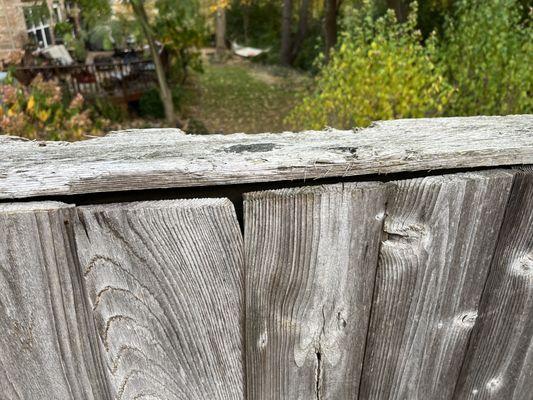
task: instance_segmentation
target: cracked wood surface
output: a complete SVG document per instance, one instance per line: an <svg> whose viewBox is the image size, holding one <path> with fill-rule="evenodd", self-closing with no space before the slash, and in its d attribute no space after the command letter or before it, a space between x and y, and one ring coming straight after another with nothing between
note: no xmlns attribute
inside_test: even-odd
<svg viewBox="0 0 533 400"><path fill-rule="evenodd" d="M78 207L79 222L76 228L76 236L90 308L95 320L115 400L140 398L196 400L215 399L244 399L243 341L241 328L243 315L243 271L242 240L232 203L225 199L194 199Z"/></svg>
<svg viewBox="0 0 533 400"><path fill-rule="evenodd" d="M381 245L368 339L366 347L360 399L451 399L475 321L483 288L494 251L513 179L513 173L501 171L481 172L439 176L393 182L384 223L384 240Z"/></svg>
<svg viewBox="0 0 533 400"><path fill-rule="evenodd" d="M366 335L385 204L385 185L377 183L342 184L251 193L245 195L245 212L246 296L247 390L249 399L259 400L280 399L353 399L357 398Z"/></svg>
<svg viewBox="0 0 533 400"><path fill-rule="evenodd" d="M84 305L71 225L74 207L54 202L37 203L0 204L0 398L8 400L68 399L106 400L110 398L94 333L94 327Z"/></svg>
<svg viewBox="0 0 533 400"><path fill-rule="evenodd" d="M484 399L531 400L533 396L533 169L517 174L514 183L491 270L483 295L477 324L474 330L454 399Z"/></svg>
<svg viewBox="0 0 533 400"><path fill-rule="evenodd" d="M518 116L415 119L378 122L369 128L355 132L332 130L321 132L246 135L242 134L197 136L184 134L177 130L163 129L128 131L82 142L33 142L0 136L0 199L149 189L250 183L257 182L299 180L415 171L482 167L524 164L533 164L533 115Z"/></svg>

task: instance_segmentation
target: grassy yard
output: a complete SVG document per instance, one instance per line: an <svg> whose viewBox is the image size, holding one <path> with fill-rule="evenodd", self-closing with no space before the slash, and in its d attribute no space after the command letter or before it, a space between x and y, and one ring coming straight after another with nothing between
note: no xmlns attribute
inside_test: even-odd
<svg viewBox="0 0 533 400"><path fill-rule="evenodd" d="M279 67L267 67L239 60L232 60L223 64L205 63L204 73L194 75L191 79L186 92L182 113L188 123L187 130L192 132L203 133L228 133L243 132L248 133L271 132L279 132L293 128L284 123L284 119L290 111L297 103L302 92L309 83L309 78L297 72Z"/></svg>

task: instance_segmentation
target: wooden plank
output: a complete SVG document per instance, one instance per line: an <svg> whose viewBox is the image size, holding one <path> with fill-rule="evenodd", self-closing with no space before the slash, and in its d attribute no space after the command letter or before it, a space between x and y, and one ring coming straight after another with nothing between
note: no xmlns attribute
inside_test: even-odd
<svg viewBox="0 0 533 400"><path fill-rule="evenodd" d="M480 307L480 314L474 330L455 395L456 399L486 399L531 400L533 396L533 170L516 175L499 240L498 245Z"/></svg>
<svg viewBox="0 0 533 400"><path fill-rule="evenodd" d="M225 199L195 199L81 207L79 211L80 220L76 230L76 237L88 295L106 360L109 377L117 400L137 398L207 400L243 399L243 336L241 327L243 315L243 269L242 240L232 203Z"/></svg>
<svg viewBox="0 0 533 400"><path fill-rule="evenodd" d="M249 399L352 399L357 397L366 336L385 207L386 186L378 183L355 183L252 193L245 195L245 211L246 295L247 391Z"/></svg>
<svg viewBox="0 0 533 400"><path fill-rule="evenodd" d="M40 203L0 204L0 398L5 399L110 399L96 342L91 340L94 328L84 306L70 222L73 212L73 207L60 203L44 202Z"/></svg>
<svg viewBox="0 0 533 400"><path fill-rule="evenodd" d="M381 246L368 340L366 347L360 398L365 399L450 399L461 367L470 334L474 324L483 287L494 251L512 181L512 173L493 171L489 172L448 175L394 182L396 194L389 199L384 227L386 237Z"/></svg>
<svg viewBox="0 0 533 400"><path fill-rule="evenodd" d="M0 138L0 199L178 187L205 186L273 181L301 180L413 171L482 167L523 164L533 164L533 115L522 116L415 119L380 122L369 128L354 132L333 130L318 132L248 135L184 135L181 131L165 129L129 131L77 143L19 141Z"/></svg>

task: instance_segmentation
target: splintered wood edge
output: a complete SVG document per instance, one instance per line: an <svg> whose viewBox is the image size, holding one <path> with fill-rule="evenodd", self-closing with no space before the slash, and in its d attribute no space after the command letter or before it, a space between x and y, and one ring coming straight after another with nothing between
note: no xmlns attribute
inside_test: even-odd
<svg viewBox="0 0 533 400"><path fill-rule="evenodd" d="M10 214L21 213L26 213L45 212L54 211L62 209L68 209L76 207L72 204L68 204L60 202L52 201L34 201L36 202L14 203L0 203L0 213Z"/></svg>
<svg viewBox="0 0 533 400"><path fill-rule="evenodd" d="M286 198L301 195L311 194L316 195L332 193L349 192L354 192L364 190L380 189L386 183L376 182L344 182L340 183L310 186L305 186L290 188L274 189L270 190L249 192L243 194L244 201L249 201L257 199L274 198L281 197Z"/></svg>
<svg viewBox="0 0 533 400"><path fill-rule="evenodd" d="M233 210L234 207L232 202L226 198L193 198L191 199L175 199L167 200L145 201L131 202L115 203L80 206L76 208L81 211L108 211L121 210L128 211L154 209L192 209L219 208L224 209L228 208Z"/></svg>
<svg viewBox="0 0 533 400"><path fill-rule="evenodd" d="M321 185L297 187L248 192L243 194L244 201L252 201L257 199L276 198L284 198L302 195L311 194L316 195L341 192L345 191L350 192L356 192L362 190L367 190L380 189L387 185L394 185L395 183L402 182L402 180L394 180L385 182L376 181L360 182L345 182ZM429 183L439 184L445 182L457 182L458 180L475 180L492 179L496 177L509 177L514 175L519 170L493 169L495 170L471 171L451 174L435 175L425 177L415 178L416 179L424 180Z"/></svg>
<svg viewBox="0 0 533 400"><path fill-rule="evenodd" d="M533 115L513 116L430 118L383 121L361 130L344 131L331 129L323 131L287 132L278 134L186 135L175 129L129 130L90 140L72 143L60 142L38 142L0 136L0 199L14 199L48 196L118 192L172 188L245 184L299 180L305 182L326 178L341 178L368 175L423 171L470 169L533 164Z"/></svg>

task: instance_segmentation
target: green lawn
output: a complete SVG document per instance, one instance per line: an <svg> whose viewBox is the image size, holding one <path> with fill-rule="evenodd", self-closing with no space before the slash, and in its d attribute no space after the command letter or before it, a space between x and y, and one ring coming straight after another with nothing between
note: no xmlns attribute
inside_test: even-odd
<svg viewBox="0 0 533 400"><path fill-rule="evenodd" d="M271 132L279 132L293 128L284 123L284 119L298 101L300 95L309 83L309 78L294 71L278 67L269 67L257 65L243 61L231 61L224 64L215 64L205 63L204 73L194 75L189 83L182 110L183 115L188 123L188 130L201 132L206 130L210 133L228 133L243 132L248 133Z"/></svg>

